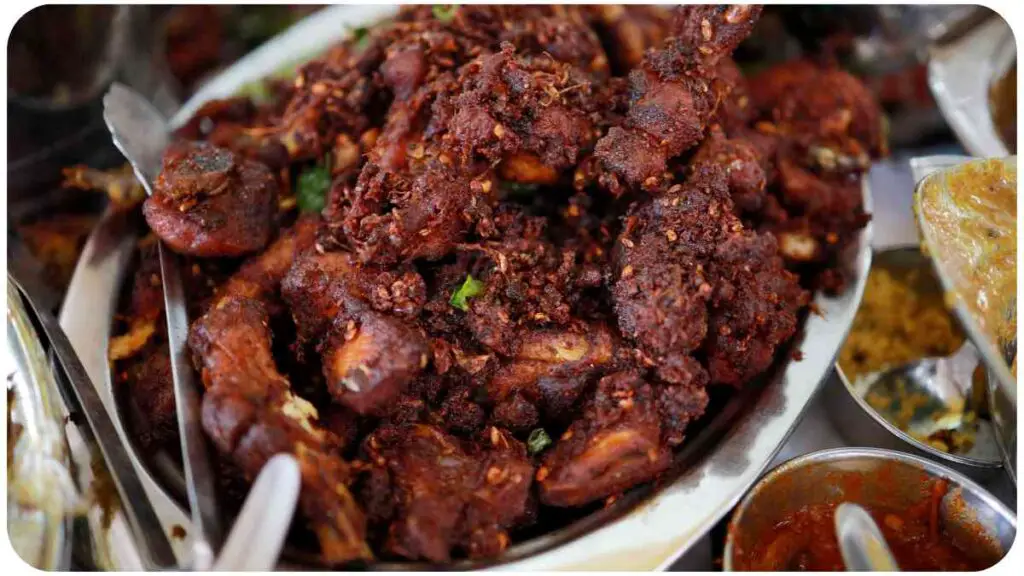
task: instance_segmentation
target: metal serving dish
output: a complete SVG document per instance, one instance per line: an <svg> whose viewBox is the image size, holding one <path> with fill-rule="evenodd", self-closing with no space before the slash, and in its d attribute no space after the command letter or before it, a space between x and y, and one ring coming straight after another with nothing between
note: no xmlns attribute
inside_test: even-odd
<svg viewBox="0 0 1024 576"><path fill-rule="evenodd" d="M871 259L869 224L847 255L852 278L846 293L832 299L819 295L814 299L820 314L808 314L795 344L803 356L799 362L781 350L779 360L760 386L754 385L728 399L718 411L704 419L677 457L676 466L659 486L639 486L607 508L588 515L564 527L510 547L503 556L489 563L457 562L452 568L462 569L492 567L517 570L579 570L596 569L645 570L666 568L722 518L760 475L789 434L830 369L850 327L862 295ZM60 320L111 413L117 413L106 349L120 289L127 278L139 229L120 217L108 213L87 243L69 289ZM335 6L312 15L241 60L205 85L177 114L172 122L182 124L205 100L232 95L243 86L264 77L286 65L309 58L357 27L367 25L393 14L394 6ZM178 499L161 483L136 453L133 459L167 533L188 534L189 519ZM423 568L423 563L375 565L384 569ZM865 178L864 205L870 211L871 201ZM123 441L131 445L122 422L117 423ZM282 567L308 568L316 566L282 564ZM119 544L133 547L127 538Z"/></svg>
<svg viewBox="0 0 1024 576"><path fill-rule="evenodd" d="M1016 179L1016 156L998 159L982 160L953 156L913 158L911 165L915 180L914 206L922 241L922 249L931 256L933 267L947 295L951 296L948 302L964 331L978 349L988 377L989 403L997 433L996 438L1004 457L1004 465L1013 479L1016 475L1016 430L1017 382L1011 369L1016 353L1016 289L1013 300L1007 303L1000 321L1002 331L993 326L985 327L975 316L974 307L965 296L965 291L978 289L973 286L960 288L958 272L944 256L956 251L945 252L939 242L938 227L926 219L923 199L931 183L940 191L948 191L947 184L955 176L976 178L978 174L962 171L980 167L987 172L998 169L1001 177L1011 172ZM1016 269L1014 270L1014 288L1016 288ZM970 251L975 252L980 249L975 245Z"/></svg>
<svg viewBox="0 0 1024 576"><path fill-rule="evenodd" d="M930 51L927 74L929 86L942 114L963 146L971 155L979 157L1004 157L1010 154L994 123L989 95L990 88L996 80L1002 77L1016 63L1016 44L1012 29L1002 17L994 13L990 19L949 41L933 46Z"/></svg>
<svg viewBox="0 0 1024 576"><path fill-rule="evenodd" d="M837 377L826 384L822 391L822 401L837 431L850 445L893 449L911 453L936 460L978 481L990 478L1002 468L1002 462L991 425L983 421L977 433L975 447L967 454L953 454L945 452L917 440L891 423L870 406L864 398L857 392L838 362L836 368ZM901 276L911 271L922 273L915 289L941 295L942 288L932 273L930 262L915 245L875 251L872 266L883 268Z"/></svg>
<svg viewBox="0 0 1024 576"><path fill-rule="evenodd" d="M740 503L730 523L723 558L723 568L729 572L743 566L743 551L762 539L770 538L776 525L788 515L808 505L849 500L865 506L891 507L897 503L907 507L931 495L920 487L929 480L942 479L949 481L949 488L938 509L944 529L953 536L978 546L990 547L993 554L1004 555L1013 544L1016 534L1016 515L995 497L973 481L950 469L923 458L896 451L866 448L838 448L810 453L784 463L767 474ZM843 484L858 488L845 493Z"/></svg>

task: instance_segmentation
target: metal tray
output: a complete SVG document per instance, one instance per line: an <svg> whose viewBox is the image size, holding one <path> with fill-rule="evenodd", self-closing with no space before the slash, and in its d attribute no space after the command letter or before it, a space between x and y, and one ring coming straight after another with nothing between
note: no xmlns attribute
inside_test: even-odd
<svg viewBox="0 0 1024 576"><path fill-rule="evenodd" d="M491 568L521 570L646 570L667 568L726 514L764 470L798 422L804 410L827 375L848 332L862 296L871 260L869 223L846 256L852 280L844 295L832 298L817 295L814 301L819 312L807 316L795 344L803 359L795 362L786 351L760 385L753 385L729 398L718 412L708 416L677 456L676 466L660 485L636 487L613 505L546 534L513 546L500 558L490 563L459 562L453 568ZM60 320L111 413L120 414L114 396L106 348L121 288L128 275L138 229L121 216L108 213L90 238L74 274ZM353 29L386 18L395 8L386 6L331 7L314 14L244 58L202 88L172 120L180 124L206 100L231 95L241 87L294 62L309 58ZM159 484L136 453L132 457L167 534L188 532L188 516L174 497ZM863 192L865 208L870 212L872 203L865 175ZM397 569L426 566L422 564L385 564L378 567ZM131 446L122 422L116 423L123 442ZM131 539L122 538L117 545L134 549ZM179 547L183 539L171 539Z"/></svg>

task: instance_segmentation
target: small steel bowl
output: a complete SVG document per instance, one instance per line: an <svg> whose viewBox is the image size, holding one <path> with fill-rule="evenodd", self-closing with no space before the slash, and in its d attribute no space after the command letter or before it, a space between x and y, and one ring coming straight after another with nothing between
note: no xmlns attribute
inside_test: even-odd
<svg viewBox="0 0 1024 576"><path fill-rule="evenodd" d="M993 563L1002 558L1012 545L1016 534L1016 515L995 497L967 477L927 459L896 451L868 448L840 448L809 453L784 463L765 475L740 502L729 525L723 557L723 569L729 571L744 569L747 564L744 552L763 539L771 538L778 523L794 512L808 505L850 501L869 507L905 509L930 497L930 491L921 489L933 480L945 479L950 486L938 509L944 530L962 544L969 543L972 550L987 550ZM844 486L855 486L857 490L844 491Z"/></svg>
<svg viewBox="0 0 1024 576"><path fill-rule="evenodd" d="M1003 468L993 430L983 422L975 442L989 448L980 455L951 454L919 441L889 422L855 392L850 382L837 361L835 368L835 376L827 381L822 390L822 401L834 427L847 443L856 446L875 447L908 452L938 461L976 480L983 481L991 478ZM932 270L930 262L916 246L892 248L875 252L872 265L901 273L917 270L921 281L914 289L941 294L942 289Z"/></svg>

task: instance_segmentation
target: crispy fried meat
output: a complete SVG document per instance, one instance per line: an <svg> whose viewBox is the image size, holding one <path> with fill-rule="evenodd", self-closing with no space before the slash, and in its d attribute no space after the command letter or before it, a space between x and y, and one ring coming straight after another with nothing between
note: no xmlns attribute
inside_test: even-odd
<svg viewBox="0 0 1024 576"><path fill-rule="evenodd" d="M144 202L143 211L150 228L170 247L179 253L203 257L238 256L256 252L264 247L272 236L277 202L277 184L269 171L262 163L241 159L231 151L201 142L175 144L165 155L161 172L157 178L153 195Z"/></svg>
<svg viewBox="0 0 1024 576"><path fill-rule="evenodd" d="M596 156L608 172L600 177L601 184L616 196L628 189L642 189L651 192L665 190L668 179L668 162L699 142L716 107L718 95L712 84L716 77L715 68L721 58L728 55L750 31L760 15L760 6L686 6L676 12L673 27L673 36L665 41L663 48L646 54L642 66L629 73L630 99L628 116L622 126L613 127L597 144Z"/></svg>

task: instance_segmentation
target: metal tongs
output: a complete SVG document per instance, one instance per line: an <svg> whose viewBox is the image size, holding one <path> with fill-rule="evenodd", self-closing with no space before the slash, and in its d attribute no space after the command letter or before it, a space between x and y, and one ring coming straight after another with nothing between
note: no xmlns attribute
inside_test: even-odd
<svg viewBox="0 0 1024 576"><path fill-rule="evenodd" d="M24 309L33 316L48 344L55 361L54 366L57 374L63 378L57 380L69 388L91 431L120 497L123 512L141 547L140 551L144 562L151 566L167 569L175 568L177 562L169 541L153 508L125 447L121 442L112 420L66 335L55 318L48 312L37 307L17 279L8 274L9 283L14 286L24 305Z"/></svg>
<svg viewBox="0 0 1024 576"><path fill-rule="evenodd" d="M189 360L187 345L189 322L180 268L180 257L162 243L158 242L170 358L188 502L191 513L191 570L273 570L291 519L299 491L299 465L291 455L279 455L267 463L251 490L231 536L221 551L222 557L215 562L214 557L221 544L221 530L213 472L206 439L201 426L200 395ZM153 196L155 179L161 168L163 154L171 139L171 132L167 121L155 107L142 96L118 83L114 83L104 98L104 118L116 146L129 162L148 195ZM272 479L261 482L265 475L270 475Z"/></svg>

